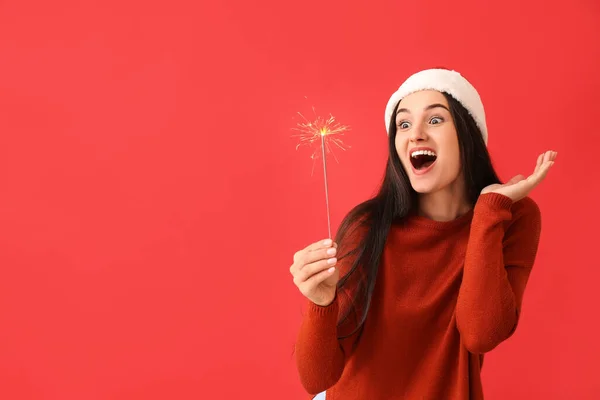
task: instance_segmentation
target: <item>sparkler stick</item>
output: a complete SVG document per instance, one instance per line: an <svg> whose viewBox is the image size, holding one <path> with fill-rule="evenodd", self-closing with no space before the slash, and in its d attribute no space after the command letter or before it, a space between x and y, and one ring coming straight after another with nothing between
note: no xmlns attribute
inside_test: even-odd
<svg viewBox="0 0 600 400"><path fill-rule="evenodd" d="M321 144L324 176L325 195L326 201L327 216L328 230L329 238L332 238L331 229L330 215L329 198L328 189L327 170L327 166L325 148L325 135L321 133Z"/></svg>
<svg viewBox="0 0 600 400"><path fill-rule="evenodd" d="M313 106L314 121L308 120L305 116L298 112L302 119L294 130L301 132L292 136L301 138L300 139L296 149L304 145L312 146L318 141L320 146L315 148L311 156L313 160L313 168L311 175L314 171L314 163L320 152L321 154L323 169L328 230L329 238L332 238L331 227L327 166L327 154L330 153L338 163L339 162L334 153L331 145L335 145L338 148L345 151L349 147L343 143L339 136L343 136L344 132L349 131L351 127L338 123L332 115L327 119L317 116Z"/></svg>

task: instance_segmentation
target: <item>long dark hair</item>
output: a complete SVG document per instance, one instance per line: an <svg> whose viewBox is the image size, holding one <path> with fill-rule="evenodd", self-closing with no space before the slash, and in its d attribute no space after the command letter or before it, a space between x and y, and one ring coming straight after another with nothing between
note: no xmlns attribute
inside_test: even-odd
<svg viewBox="0 0 600 400"><path fill-rule="evenodd" d="M396 127L396 108L389 121L389 155L383 180L378 193L372 198L353 208L343 220L336 236L336 240L340 245L340 249L344 247L343 243L358 230L364 233L355 246L339 256L340 260L353 255L353 261L349 271L338 281L338 293L348 296L347 306L343 308L338 321L338 327L347 324L351 315L353 322L350 331L340 334L340 339L358 333L357 340L362 333L374 290L382 254L392 224L407 216L417 205L417 194L412 187L406 172L402 166L395 147ZM468 198L474 207L482 189L488 185L500 182L492 163L480 130L469 112L456 100L450 95L443 93L447 100L457 133L460 151L462 172L464 176Z"/></svg>

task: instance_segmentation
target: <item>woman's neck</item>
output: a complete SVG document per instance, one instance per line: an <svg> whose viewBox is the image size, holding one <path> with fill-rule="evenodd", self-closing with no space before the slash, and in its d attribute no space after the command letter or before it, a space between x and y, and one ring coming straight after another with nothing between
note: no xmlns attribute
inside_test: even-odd
<svg viewBox="0 0 600 400"><path fill-rule="evenodd" d="M419 194L418 199L418 214L427 218L437 221L451 221L465 214L471 210L472 206L467 198L466 192L463 185L453 184L433 193Z"/></svg>

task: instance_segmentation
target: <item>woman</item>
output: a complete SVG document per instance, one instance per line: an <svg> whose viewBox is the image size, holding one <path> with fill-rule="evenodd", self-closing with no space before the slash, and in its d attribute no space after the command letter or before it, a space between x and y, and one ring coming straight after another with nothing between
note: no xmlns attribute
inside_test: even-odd
<svg viewBox="0 0 600 400"><path fill-rule="evenodd" d="M297 366L303 387L312 395L325 391L327 400L430 399L484 399L480 374L484 355L512 335L519 319L523 295L537 251L540 233L540 212L535 202L526 196L545 178L557 155L551 151L539 155L533 174L526 178L520 175L501 185L486 149L488 135L483 105L475 88L456 71L433 69L419 72L408 78L390 98L385 115L390 150L384 179L378 194L351 211L341 224L336 240L319 241L296 253L290 270L296 285L309 302L296 345Z"/></svg>

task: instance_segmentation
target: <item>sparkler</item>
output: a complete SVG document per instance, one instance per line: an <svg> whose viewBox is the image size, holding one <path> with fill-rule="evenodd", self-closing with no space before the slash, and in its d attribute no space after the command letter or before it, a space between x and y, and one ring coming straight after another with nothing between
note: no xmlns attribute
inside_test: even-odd
<svg viewBox="0 0 600 400"><path fill-rule="evenodd" d="M343 125L336 121L335 117L330 114L329 118L324 118L316 115L315 108L312 107L314 119L310 120L298 111L298 114L302 119L293 130L300 132L292 137L299 137L299 142L295 150L305 145L312 146L316 143L320 144L312 153L311 158L313 162L311 177L314 172L314 165L317 158L321 157L323 166L326 205L328 229L329 238L332 238L331 229L328 183L327 174L327 154L331 154L334 157L335 161L339 163L333 151L333 146L345 151L349 146L344 144L340 137L346 132L350 130L349 126Z"/></svg>

